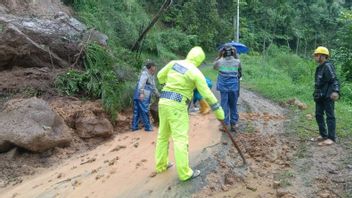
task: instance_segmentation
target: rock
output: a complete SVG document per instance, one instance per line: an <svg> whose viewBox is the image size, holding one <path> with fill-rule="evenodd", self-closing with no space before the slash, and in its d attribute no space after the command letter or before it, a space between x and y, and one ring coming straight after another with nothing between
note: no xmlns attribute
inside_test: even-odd
<svg viewBox="0 0 352 198"><path fill-rule="evenodd" d="M5 155L8 160L14 160L15 156L16 158L17 152L17 147L14 148L6 153Z"/></svg>
<svg viewBox="0 0 352 198"><path fill-rule="evenodd" d="M254 192L258 189L255 187L250 185L246 185L246 187L247 189L252 191Z"/></svg>
<svg viewBox="0 0 352 198"><path fill-rule="evenodd" d="M81 43L85 42L89 39L91 41L96 42L102 45L106 45L108 38L106 35L94 30L90 30L83 24L74 18L63 12L57 10L49 12L52 16L54 12L56 16L46 17L37 15L25 16L13 15L7 12L5 7L0 7L0 23L1 27L0 36L1 41L0 46L0 71L10 69L14 66L27 67L66 67L77 63L79 58L77 55L81 56L85 53L80 53L82 47ZM17 4L28 4L28 2L22 2Z"/></svg>
<svg viewBox="0 0 352 198"><path fill-rule="evenodd" d="M331 197L329 191L325 190L320 192L319 191L318 196L321 198L327 198Z"/></svg>
<svg viewBox="0 0 352 198"><path fill-rule="evenodd" d="M276 194L278 198L280 198L286 196L290 194L288 190L279 188L278 190L277 188L277 193Z"/></svg>
<svg viewBox="0 0 352 198"><path fill-rule="evenodd" d="M77 133L79 137L84 138L90 138L99 136L100 137L108 137L112 135L113 133L113 127L110 121L103 117L97 117L93 112L89 111L81 111L76 114L75 127Z"/></svg>
<svg viewBox="0 0 352 198"><path fill-rule="evenodd" d="M274 181L273 183L273 187L274 189L278 189L280 186L280 181Z"/></svg>
<svg viewBox="0 0 352 198"><path fill-rule="evenodd" d="M55 98L50 101L50 106L62 117L63 117L68 126L74 129L77 134L82 138L92 138L97 136L102 137L106 137L110 136L113 132L113 127L111 123L107 118L108 117L104 111L100 101L89 101L83 102L78 100L74 98Z"/></svg>
<svg viewBox="0 0 352 198"><path fill-rule="evenodd" d="M7 185L5 181L1 180L0 181L0 188L5 188Z"/></svg>
<svg viewBox="0 0 352 198"><path fill-rule="evenodd" d="M221 187L222 191L226 192L230 189L225 185L221 185Z"/></svg>
<svg viewBox="0 0 352 198"><path fill-rule="evenodd" d="M306 114L306 118L309 120L312 120L313 119L313 115L311 114Z"/></svg>
<svg viewBox="0 0 352 198"><path fill-rule="evenodd" d="M71 129L64 123L63 119L54 112L44 100L35 97L27 99L17 99L11 100L6 103L2 112L0 112L0 135L0 143L6 143L4 144L0 144L0 149L6 147L9 143L26 149L35 152L41 152L57 146L64 146L70 143L71 139Z"/></svg>
<svg viewBox="0 0 352 198"><path fill-rule="evenodd" d="M8 9L5 7L1 5L0 6L0 13L5 14L9 13L8 12Z"/></svg>
<svg viewBox="0 0 352 198"><path fill-rule="evenodd" d="M151 178L156 176L157 174L157 172L153 171L149 176L150 178L151 176Z"/></svg>
<svg viewBox="0 0 352 198"><path fill-rule="evenodd" d="M308 108L307 104L306 104L302 102L296 98L292 98L294 99L291 99L287 101L287 104L297 106L300 110L304 110Z"/></svg>
<svg viewBox="0 0 352 198"><path fill-rule="evenodd" d="M233 185L235 182L236 181L235 176L234 176L230 174L226 174L224 180L224 185Z"/></svg>

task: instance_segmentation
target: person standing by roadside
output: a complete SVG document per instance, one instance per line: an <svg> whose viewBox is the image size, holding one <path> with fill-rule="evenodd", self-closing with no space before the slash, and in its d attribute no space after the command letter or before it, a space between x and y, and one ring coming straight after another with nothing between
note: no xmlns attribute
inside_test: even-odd
<svg viewBox="0 0 352 198"><path fill-rule="evenodd" d="M317 139L321 141L318 145L329 145L333 144L336 140L336 122L334 110L334 105L335 101L339 99L339 90L340 92L339 83L336 74L334 65L328 61L329 55L329 50L325 47L319 46L314 52L314 57L315 61L320 65L316 68L315 77L315 87L313 95L316 107L315 111L316 121L318 125L319 129L320 137ZM324 112L326 115L326 124L324 118Z"/></svg>
<svg viewBox="0 0 352 198"><path fill-rule="evenodd" d="M157 139L155 155L156 167L156 172L159 173L166 171L171 165L168 160L169 142L170 135L172 137L174 146L174 152L178 176L181 181L184 181L192 179L200 175L200 170L193 170L189 167L188 146L188 138L189 122L188 105L193 95L193 90L196 88L205 100L210 106L216 117L220 121L224 119L224 113L216 98L207 85L205 77L198 68L205 59L205 54L201 47L195 47L190 50L185 60L175 60L170 62L160 70L157 76L160 84L165 84L160 95L159 106L159 116L160 120L159 127L159 131Z"/></svg>
<svg viewBox="0 0 352 198"><path fill-rule="evenodd" d="M220 91L221 97L221 105L224 110L225 114L225 118L224 122L226 126L231 126L231 131L235 132L237 127L237 123L239 118L237 110L237 103L239 95L239 77L241 68L241 64L239 59L234 57L237 57L236 49L229 44L225 44L222 50L220 59L216 61L213 68L218 71L217 84L217 90ZM222 125L220 130L224 130Z"/></svg>
<svg viewBox="0 0 352 198"><path fill-rule="evenodd" d="M134 94L133 100L134 102L133 114L132 125L132 131L135 131L139 129L138 126L140 120L140 118L143 123L146 131L150 132L153 131L152 124L151 126L149 115L149 108L151 100L152 95L153 93L158 97L159 97L159 93L157 88L156 87L155 80L156 64L152 62L148 62L144 68L143 69L140 75L139 80L135 89Z"/></svg>

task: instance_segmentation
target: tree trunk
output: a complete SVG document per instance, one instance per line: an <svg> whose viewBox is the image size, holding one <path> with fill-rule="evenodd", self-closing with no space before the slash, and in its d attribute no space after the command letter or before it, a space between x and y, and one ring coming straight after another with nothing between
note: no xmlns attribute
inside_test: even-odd
<svg viewBox="0 0 352 198"><path fill-rule="evenodd" d="M307 55L307 40L305 38L304 42L305 41L304 54L306 57Z"/></svg>
<svg viewBox="0 0 352 198"><path fill-rule="evenodd" d="M296 42L296 53L297 55L299 51L300 39L301 38L297 37Z"/></svg>
<svg viewBox="0 0 352 198"><path fill-rule="evenodd" d="M158 20L163 13L170 7L173 2L173 0L165 0L163 4L160 8L158 12L153 18L149 25L146 27L137 40L134 44L134 45L131 49L131 51L139 51L141 44L140 46L141 41L145 38L146 35L149 31L154 25Z"/></svg>
<svg viewBox="0 0 352 198"><path fill-rule="evenodd" d="M264 37L263 43L263 47L262 54L265 54L266 44L266 39Z"/></svg>

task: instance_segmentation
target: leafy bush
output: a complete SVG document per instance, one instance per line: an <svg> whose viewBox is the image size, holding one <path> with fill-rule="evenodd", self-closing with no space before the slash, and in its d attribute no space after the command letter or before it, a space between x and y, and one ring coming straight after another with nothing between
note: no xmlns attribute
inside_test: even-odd
<svg viewBox="0 0 352 198"><path fill-rule="evenodd" d="M86 68L85 72L73 70L59 76L56 80L56 87L63 93L69 95L74 95L87 96L93 99L102 99L103 105L106 111L110 114L113 120L116 116L117 111L122 109L126 105L131 103L132 83L127 81L132 81L134 76L132 71L129 75L119 76L114 72L119 70L114 67L115 58L104 48L95 44L91 44L87 47L84 61Z"/></svg>

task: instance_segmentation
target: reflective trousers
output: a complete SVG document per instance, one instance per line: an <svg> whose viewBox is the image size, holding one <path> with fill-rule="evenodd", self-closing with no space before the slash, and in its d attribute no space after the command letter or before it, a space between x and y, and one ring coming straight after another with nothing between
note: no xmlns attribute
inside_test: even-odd
<svg viewBox="0 0 352 198"><path fill-rule="evenodd" d="M238 95L238 91L236 91L224 92L220 91L221 97L221 105L224 111L225 115L225 119L224 121L226 125L235 124L237 123L239 118L237 108Z"/></svg>
<svg viewBox="0 0 352 198"><path fill-rule="evenodd" d="M149 108L151 97L147 98L142 101L141 101L138 99L134 99L134 103L132 125L132 130L138 130L138 125L140 121L140 119L143 123L146 131L152 131L152 127L150 123L149 112Z"/></svg>
<svg viewBox="0 0 352 198"><path fill-rule="evenodd" d="M316 102L316 109L315 113L316 119L321 137L328 138L334 141L336 140L336 121L334 111L334 103L335 102L330 99L325 99L317 101ZM324 116L324 112L326 115L326 122L325 124ZM326 126L327 124L327 128L326 130Z"/></svg>
<svg viewBox="0 0 352 198"><path fill-rule="evenodd" d="M177 171L179 179L182 181L189 179L193 175L193 170L189 167L188 144L189 117L186 104L181 104L173 101L169 101L176 104L172 105L168 105L159 103L159 116L160 120L159 127L159 131L157 139L155 156L156 164L156 171L159 173L164 171L167 169L168 161L169 141L170 135L172 139L174 144L174 152Z"/></svg>

